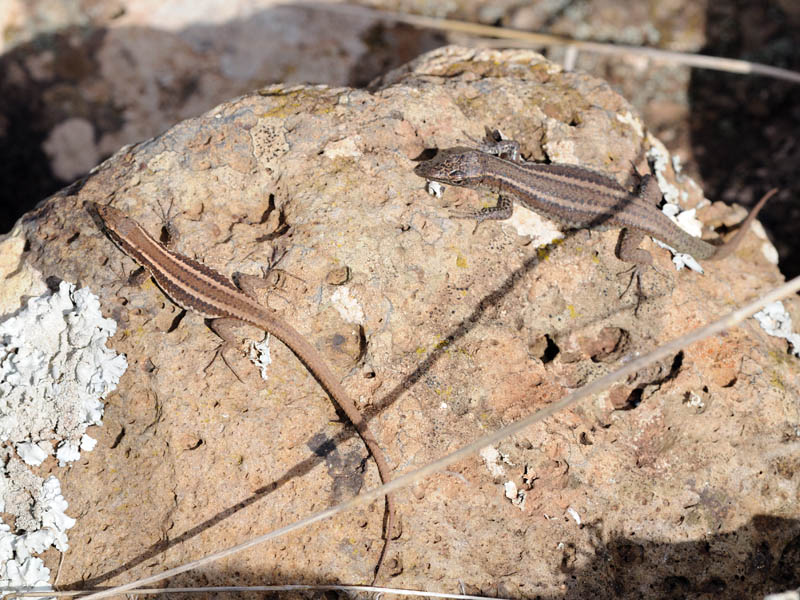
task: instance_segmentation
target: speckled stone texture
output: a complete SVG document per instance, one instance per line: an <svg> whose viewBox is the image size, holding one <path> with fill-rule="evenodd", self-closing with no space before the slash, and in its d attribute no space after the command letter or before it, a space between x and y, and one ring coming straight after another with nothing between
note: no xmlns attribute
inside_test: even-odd
<svg viewBox="0 0 800 600"><path fill-rule="evenodd" d="M398 473L414 468L548 403L643 351L717 317L782 280L777 268L765 258L768 243L753 231L734 257L706 265L706 275L671 270L668 253L645 241L660 271L644 275L645 300L636 313L622 263L613 256L617 232L570 232L557 244L537 249L515 222L474 224L449 217L452 209L476 208L482 200L476 192L451 187L441 200L428 195L412 167L426 149L469 143L491 126L520 141L528 158L577 163L633 184L631 163L646 169L645 152L660 143L647 133L627 102L601 80L567 72L528 51L475 51L449 46L375 81L370 90L274 86L218 107L155 138L117 153L86 179L51 198L25 218L14 235L27 241L20 260L43 275L90 285L119 326L113 347L127 354L130 367L108 402L104 426L90 432L99 445L68 470L58 472L76 524L58 582L77 586L121 583L175 566L303 517L378 483L377 471L352 427L340 420L330 399L288 350L275 340L266 383L244 359L234 363L243 383L218 361L205 370L218 341L197 315L183 315L151 282L127 279L135 266L102 235L84 208L87 201L112 202L159 236L168 220L179 250L221 271L255 273L272 263L277 289L264 300L316 344L361 407ZM390 586L524 598L750 596L800 585L798 363L781 340L769 337L751 320L726 334L696 345L602 394L498 445L495 462L473 457L398 494L402 534L392 547L385 582ZM368 583L381 546L382 502L170 581L170 585L330 582ZM703 192L668 169L666 175L694 206ZM725 223L732 210L719 205L698 212L705 223ZM505 496L510 480L519 492L515 503ZM785 303L797 323L800 312L795 300Z"/></svg>

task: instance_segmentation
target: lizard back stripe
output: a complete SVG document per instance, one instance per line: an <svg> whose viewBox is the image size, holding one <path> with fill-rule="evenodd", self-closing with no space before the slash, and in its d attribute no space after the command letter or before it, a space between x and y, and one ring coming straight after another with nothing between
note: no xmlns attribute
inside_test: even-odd
<svg viewBox="0 0 800 600"><path fill-rule="evenodd" d="M633 227L659 239L669 238L670 244L678 251L688 253L700 259L708 258L716 252L716 247L689 234L675 224L665 215L636 194L629 192L614 180L598 172L571 165L562 165L531 163L516 163L492 156L487 156L486 167L477 186L501 193L506 192L526 207L566 226L576 228L606 229L616 227Z"/></svg>

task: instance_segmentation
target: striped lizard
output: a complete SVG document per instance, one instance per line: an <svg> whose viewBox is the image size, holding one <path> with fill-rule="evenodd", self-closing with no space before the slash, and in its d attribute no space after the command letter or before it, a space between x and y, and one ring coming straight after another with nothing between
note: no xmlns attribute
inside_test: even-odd
<svg viewBox="0 0 800 600"><path fill-rule="evenodd" d="M315 348L288 323L257 302L252 289L247 290L247 279L240 279L241 289L228 277L190 258L168 249L144 230L137 222L112 206L93 203L92 207L102 220L106 234L123 251L147 270L161 289L175 304L188 311L193 311L212 321L208 324L223 341L223 349L233 343L232 327L242 322L255 326L277 337L296 355L351 421L374 459L382 482L387 483L391 478L391 470L377 441L351 398ZM375 569L375 579L377 579L391 539L395 515L393 494L386 494L386 509L385 541Z"/></svg>
<svg viewBox="0 0 800 600"><path fill-rule="evenodd" d="M575 165L526 162L520 158L518 142L497 139L498 133L494 131L495 140L476 149L464 147L440 149L434 157L417 165L414 172L419 176L445 184L498 193L497 205L459 216L478 220L503 220L512 216L512 200L516 200L527 208L572 229L596 229L621 228L616 248L617 258L634 264L635 277L641 267L652 265L652 255L638 246L646 234L664 242L676 250L702 260L717 260L725 258L736 249L764 204L778 189L773 189L766 193L749 213L732 239L723 245L710 244L685 232L656 207L663 196L656 181L650 174L643 176L636 192L629 191L607 175Z"/></svg>

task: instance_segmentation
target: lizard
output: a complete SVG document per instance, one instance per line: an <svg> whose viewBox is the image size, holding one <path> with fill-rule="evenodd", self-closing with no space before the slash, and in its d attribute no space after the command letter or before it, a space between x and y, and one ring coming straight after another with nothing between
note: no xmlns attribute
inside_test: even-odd
<svg viewBox="0 0 800 600"><path fill-rule="evenodd" d="M279 339L295 354L342 410L356 429L375 461L382 483L387 483L391 478L391 471L380 445L353 401L315 348L287 322L256 301L253 289L247 290L247 280L239 280L240 287L230 278L191 258L170 250L154 238L137 222L118 209L108 205L92 203L91 209L98 214L108 237L125 253L146 269L167 297L184 310L196 312L207 319L211 328L223 341L222 349L234 343L233 327L243 322L264 330ZM393 494L387 494L385 498L386 514L385 541L374 572L374 582L378 577L391 539L396 512Z"/></svg>
<svg viewBox="0 0 800 600"><path fill-rule="evenodd" d="M655 178L648 174L642 176L637 189L631 192L615 180L600 172L574 165L530 162L521 159L518 141L494 139L493 143L482 145L480 149L461 147L439 149L434 157L418 164L414 170L417 175L436 182L500 194L496 205L458 216L484 221L509 219L513 213L512 199L539 214L571 229L621 229L614 253L619 259L633 264L634 276L638 276L638 269L652 265L653 259L648 251L638 247L646 234L667 244L676 250L702 260L720 260L731 254L741 243L750 225L766 202L778 189L773 189L766 193L749 213L732 239L721 245L711 244L684 231L656 207L663 196Z"/></svg>

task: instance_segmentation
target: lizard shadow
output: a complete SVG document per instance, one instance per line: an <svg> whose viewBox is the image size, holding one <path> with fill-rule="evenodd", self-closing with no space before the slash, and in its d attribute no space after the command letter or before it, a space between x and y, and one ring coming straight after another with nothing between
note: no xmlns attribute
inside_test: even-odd
<svg viewBox="0 0 800 600"><path fill-rule="evenodd" d="M224 521L235 514L258 502L294 479L308 473L323 461L328 462L330 467L337 468L343 460L337 455L336 446L357 434L348 429L343 430L331 439L321 439L319 433L312 436L307 443L313 454L295 465L281 476L267 485L262 486L253 491L250 496L218 513L173 538L161 540L153 544L137 556L115 568L85 580L72 582L58 587L64 590L79 589L96 586L130 570L173 547L189 540Z"/></svg>

